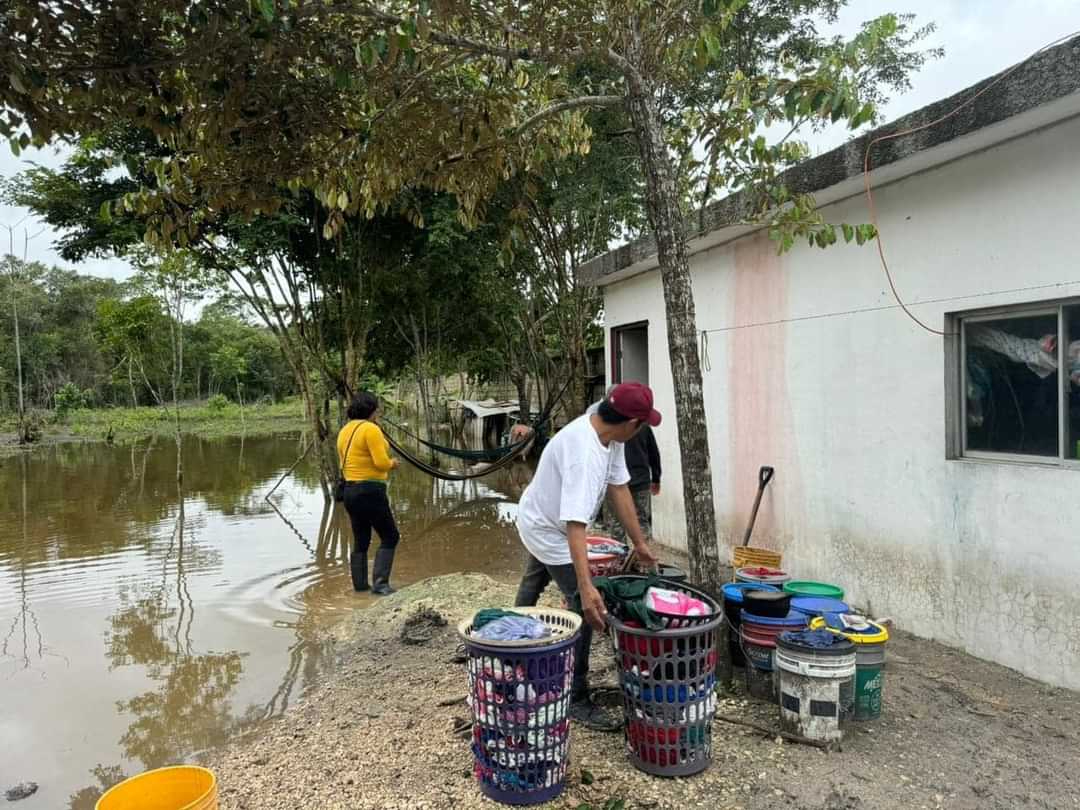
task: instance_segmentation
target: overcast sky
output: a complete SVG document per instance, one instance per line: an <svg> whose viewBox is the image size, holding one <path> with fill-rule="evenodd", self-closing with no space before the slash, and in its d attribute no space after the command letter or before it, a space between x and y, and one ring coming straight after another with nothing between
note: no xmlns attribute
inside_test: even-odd
<svg viewBox="0 0 1080 810"><path fill-rule="evenodd" d="M930 63L913 78L913 91L892 100L884 111L884 120L891 120L960 90L1025 58L1035 50L1055 39L1080 29L1080 4L1075 0L885 0L851 0L837 27L837 33L850 34L863 21L890 10L915 13L919 22L936 22L937 30L927 45L945 47L945 58ZM54 166L62 162L53 149L29 150L16 159L5 145L0 145L0 175L7 177L26 167L27 160ZM29 244L29 259L67 266L53 250L54 233L46 229ZM91 260L77 266L81 272L123 277L131 273L125 262L117 260ZM839 129L810 138L815 153L834 147L850 136L844 129ZM23 210L0 205L0 225L14 225L28 213ZM19 256L24 226L31 235L41 230L41 225L28 220L19 229ZM7 252L8 233L0 229L0 252Z"/></svg>

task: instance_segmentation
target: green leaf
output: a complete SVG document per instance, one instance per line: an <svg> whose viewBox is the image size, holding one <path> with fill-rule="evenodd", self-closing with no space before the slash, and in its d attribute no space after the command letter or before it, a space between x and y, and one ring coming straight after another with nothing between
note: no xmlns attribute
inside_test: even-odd
<svg viewBox="0 0 1080 810"><path fill-rule="evenodd" d="M595 780L594 775L589 771L583 768L582 767L580 774L582 784L588 786L593 784Z"/></svg>
<svg viewBox="0 0 1080 810"><path fill-rule="evenodd" d="M721 43L718 38L710 32L706 32L704 35L704 41L708 54L711 59L719 59L722 53Z"/></svg>
<svg viewBox="0 0 1080 810"><path fill-rule="evenodd" d="M17 73L11 73L9 76L9 81L12 87L20 94L26 94L28 91L21 78Z"/></svg>
<svg viewBox="0 0 1080 810"><path fill-rule="evenodd" d="M267 22L271 22L274 20L276 11L275 6L275 0L258 0L259 9L262 15Z"/></svg>
<svg viewBox="0 0 1080 810"><path fill-rule="evenodd" d="M843 233L845 242L850 243L855 235L855 230L852 225L846 224L842 224L841 226Z"/></svg>
<svg viewBox="0 0 1080 810"><path fill-rule="evenodd" d="M112 223L112 218L111 205L109 199L101 203L99 210L99 216L102 221L106 223Z"/></svg>

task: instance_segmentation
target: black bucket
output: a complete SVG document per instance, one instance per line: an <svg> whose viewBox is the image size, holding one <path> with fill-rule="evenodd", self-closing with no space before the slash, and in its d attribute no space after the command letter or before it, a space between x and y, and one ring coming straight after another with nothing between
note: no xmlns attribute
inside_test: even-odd
<svg viewBox="0 0 1080 810"><path fill-rule="evenodd" d="M658 576L663 579L683 584L687 584L687 573L682 569L673 565L661 563L658 567Z"/></svg>

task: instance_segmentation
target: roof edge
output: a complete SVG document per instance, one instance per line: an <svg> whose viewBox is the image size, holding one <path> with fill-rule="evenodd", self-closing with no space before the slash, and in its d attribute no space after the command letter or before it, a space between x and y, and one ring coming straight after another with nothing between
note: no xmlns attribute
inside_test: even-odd
<svg viewBox="0 0 1080 810"><path fill-rule="evenodd" d="M977 102L965 107L935 126L876 144L871 156L873 169L881 169L1053 102L1080 91L1080 35L1030 59L1017 68L1008 68L958 92L875 129L830 151L796 165L784 172L782 179L793 194L817 193L862 175L866 146L873 140L890 134L924 126L953 112L975 94L985 90ZM608 278L655 257L658 250L652 237L647 235L583 263L577 270L578 281L589 286L600 286L620 280ZM687 239L695 239L737 224L746 230L745 222L755 210L755 193L742 191L709 204L686 219L682 226ZM1010 69L1014 72L999 81Z"/></svg>

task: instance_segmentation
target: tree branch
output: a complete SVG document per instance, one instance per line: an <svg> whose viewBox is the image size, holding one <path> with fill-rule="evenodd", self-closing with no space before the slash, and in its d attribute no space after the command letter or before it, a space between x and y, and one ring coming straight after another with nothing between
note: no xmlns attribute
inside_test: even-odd
<svg viewBox="0 0 1080 810"><path fill-rule="evenodd" d="M512 135L519 135L550 117L557 115L568 110L586 106L593 107L603 107L621 105L625 100L623 96L613 95L602 95L600 96L584 96L554 104L530 117L512 131Z"/></svg>
<svg viewBox="0 0 1080 810"><path fill-rule="evenodd" d="M604 95L600 96L585 96L556 103L534 114L509 132L506 137L514 137L522 134L549 118L569 110L584 107L600 107L613 106L624 103L624 97L613 95ZM449 165L482 154L496 147L494 143L469 153L456 153L438 162L439 167Z"/></svg>

